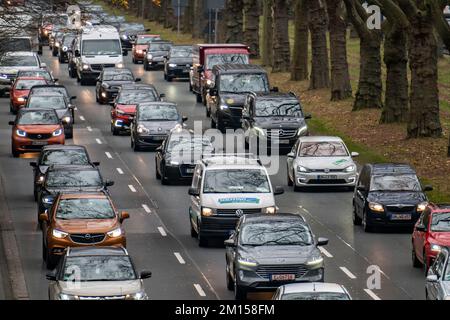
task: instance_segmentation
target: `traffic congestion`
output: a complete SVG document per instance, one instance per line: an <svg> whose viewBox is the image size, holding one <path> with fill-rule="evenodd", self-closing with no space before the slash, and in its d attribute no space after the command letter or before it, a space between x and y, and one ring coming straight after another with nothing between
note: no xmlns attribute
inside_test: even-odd
<svg viewBox="0 0 450 320"><path fill-rule="evenodd" d="M318 135L307 126L312 116L304 111L300 97L271 85L268 73L263 67L253 64L247 44L203 44L181 45L165 39L141 25L106 13L100 5L82 6L80 27L72 25L66 12L44 14L40 22L38 50L11 50L0 55L0 102L2 117L1 174L5 179L0 191L7 203L15 229L26 283L31 299L69 300L226 299L246 300L362 300L415 299L450 300L450 204L431 203L426 196L434 187L422 183L412 165L405 163L360 163L357 152L348 147L341 137Z"/></svg>

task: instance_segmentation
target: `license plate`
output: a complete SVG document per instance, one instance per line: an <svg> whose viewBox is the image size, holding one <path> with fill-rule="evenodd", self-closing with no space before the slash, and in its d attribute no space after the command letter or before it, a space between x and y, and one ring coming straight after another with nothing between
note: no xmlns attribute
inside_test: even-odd
<svg viewBox="0 0 450 320"><path fill-rule="evenodd" d="M321 180L320 179L328 180L337 179L337 176L335 175L318 175L317 179Z"/></svg>
<svg viewBox="0 0 450 320"><path fill-rule="evenodd" d="M46 141L34 141L33 140L32 145L46 145L49 143Z"/></svg>
<svg viewBox="0 0 450 320"><path fill-rule="evenodd" d="M194 169L192 168L187 168L186 171L186 173L193 173L194 171Z"/></svg>
<svg viewBox="0 0 450 320"><path fill-rule="evenodd" d="M286 281L295 280L295 274L279 274L277 275L271 275L271 280L274 281Z"/></svg>
<svg viewBox="0 0 450 320"><path fill-rule="evenodd" d="M153 136L153 140L157 141L161 141L164 140L164 137L159 136L155 136L154 138Z"/></svg>
<svg viewBox="0 0 450 320"><path fill-rule="evenodd" d="M392 214L391 219L392 220L411 220L411 214Z"/></svg>
<svg viewBox="0 0 450 320"><path fill-rule="evenodd" d="M289 140L275 140L273 141L278 141L278 144L289 144Z"/></svg>

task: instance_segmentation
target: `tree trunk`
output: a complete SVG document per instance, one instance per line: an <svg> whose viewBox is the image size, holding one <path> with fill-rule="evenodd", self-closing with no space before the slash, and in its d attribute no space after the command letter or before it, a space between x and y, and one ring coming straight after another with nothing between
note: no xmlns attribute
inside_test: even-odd
<svg viewBox="0 0 450 320"><path fill-rule="evenodd" d="M309 39L308 20L307 5L306 0L296 0L295 7L295 38L294 42L292 67L291 76L291 80L295 81L308 80L308 37Z"/></svg>
<svg viewBox="0 0 450 320"><path fill-rule="evenodd" d="M192 16L193 22L194 20L193 27L193 32L192 34L193 38L203 38L204 34L205 21L204 12L204 0L194 0L194 16Z"/></svg>
<svg viewBox="0 0 450 320"><path fill-rule="evenodd" d="M390 29L386 34L384 46L384 61L387 70L385 100L383 110L381 116L380 123L401 123L407 121L409 109L408 92L407 63L408 62L406 45L407 37L405 30L394 25L391 25Z"/></svg>
<svg viewBox="0 0 450 320"><path fill-rule="evenodd" d="M225 24L226 28L225 43L239 43L243 42L243 0L226 0L225 4L224 19Z"/></svg>
<svg viewBox="0 0 450 320"><path fill-rule="evenodd" d="M255 58L259 58L260 54L259 45L259 23L260 11L259 0L243 0L243 7L245 20L244 27L244 43L250 46L251 57Z"/></svg>
<svg viewBox="0 0 450 320"><path fill-rule="evenodd" d="M310 85L309 89L313 89L328 88L330 83L329 74L329 65L326 34L327 34L328 21L325 7L322 1L314 0L308 0L308 21L311 38L311 47L312 51L311 62L311 72Z"/></svg>
<svg viewBox="0 0 450 320"><path fill-rule="evenodd" d="M349 72L347 58L346 42L347 30L346 21L341 17L343 6L342 0L327 0L327 8L329 19L330 48L331 66L331 101L343 100L352 96L352 90L350 82Z"/></svg>
<svg viewBox="0 0 450 320"><path fill-rule="evenodd" d="M272 72L285 72L289 71L290 67L290 49L288 29L288 4L286 0L274 0L272 9L273 23L273 65Z"/></svg>
<svg viewBox="0 0 450 320"><path fill-rule="evenodd" d="M273 39L273 30L272 25L273 27L272 10L273 0L263 0L263 19L262 42L262 66L273 66L273 53L272 49Z"/></svg>
<svg viewBox="0 0 450 320"><path fill-rule="evenodd" d="M410 114L407 131L409 138L424 137L441 137L442 131L439 115L439 104L437 64L437 48L436 39L433 30L433 23L431 17L418 15L409 18L411 22L411 34L409 44L409 57L411 74Z"/></svg>

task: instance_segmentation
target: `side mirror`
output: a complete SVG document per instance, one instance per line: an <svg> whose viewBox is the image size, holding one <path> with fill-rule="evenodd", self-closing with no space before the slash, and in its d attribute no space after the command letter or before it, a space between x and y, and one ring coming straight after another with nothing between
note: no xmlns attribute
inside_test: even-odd
<svg viewBox="0 0 450 320"><path fill-rule="evenodd" d="M218 94L218 90L216 88L213 88L209 89L209 95L212 96L217 96Z"/></svg>
<svg viewBox="0 0 450 320"><path fill-rule="evenodd" d="M351 157L358 157L359 155L359 153L357 152L351 152Z"/></svg>
<svg viewBox="0 0 450 320"><path fill-rule="evenodd" d="M57 78L54 78L53 81L56 82L60 79Z"/></svg>
<svg viewBox="0 0 450 320"><path fill-rule="evenodd" d="M437 275L433 274L431 274L427 276L426 279L429 282L437 282L438 280L438 279Z"/></svg>
<svg viewBox="0 0 450 320"><path fill-rule="evenodd" d="M127 49L123 49L122 54L123 56L127 56L128 54L128 50Z"/></svg>
<svg viewBox="0 0 450 320"><path fill-rule="evenodd" d="M312 115L308 113L309 114L305 114L304 119L307 120L311 119L312 117Z"/></svg>
<svg viewBox="0 0 450 320"><path fill-rule="evenodd" d="M48 211L46 210L45 212L40 214L39 217L39 221L43 222L44 221L48 221L49 219L48 215Z"/></svg>
<svg viewBox="0 0 450 320"><path fill-rule="evenodd" d="M30 162L29 165L34 168L38 167L37 166L37 162Z"/></svg>
<svg viewBox="0 0 450 320"><path fill-rule="evenodd" d="M114 185L114 181L106 179L104 183L105 187L112 186Z"/></svg>
<svg viewBox="0 0 450 320"><path fill-rule="evenodd" d="M77 96L71 96L70 99L73 100L77 99Z"/></svg>
<svg viewBox="0 0 450 320"><path fill-rule="evenodd" d="M426 228L425 225L417 225L415 229L416 229L416 231L422 232L426 232Z"/></svg>
<svg viewBox="0 0 450 320"><path fill-rule="evenodd" d="M433 187L430 185L425 185L423 189L425 191L433 191Z"/></svg>
<svg viewBox="0 0 450 320"><path fill-rule="evenodd" d="M202 66L198 66L197 68L197 72L200 73L204 72L204 67Z"/></svg>
<svg viewBox="0 0 450 320"><path fill-rule="evenodd" d="M279 92L279 88L278 87L274 87L269 91L274 92Z"/></svg>
<svg viewBox="0 0 450 320"><path fill-rule="evenodd" d="M142 271L140 274L140 279L144 279L151 278L152 274L152 272L148 271Z"/></svg>
<svg viewBox="0 0 450 320"><path fill-rule="evenodd" d="M227 247L235 247L235 243L234 239L228 239L224 241L224 245Z"/></svg>
<svg viewBox="0 0 450 320"><path fill-rule="evenodd" d="M294 152L289 152L287 155L288 158L295 158L295 156Z"/></svg>
<svg viewBox="0 0 450 320"><path fill-rule="evenodd" d="M200 194L198 189L196 188L190 187L188 190L188 194L192 196L199 196Z"/></svg>
<svg viewBox="0 0 450 320"><path fill-rule="evenodd" d="M50 281L56 281L56 269L52 271L47 273L46 275L46 279Z"/></svg>
<svg viewBox="0 0 450 320"><path fill-rule="evenodd" d="M158 96L161 98L163 98L167 96L163 93L162 93Z"/></svg>
<svg viewBox="0 0 450 320"><path fill-rule="evenodd" d="M15 122L13 121L9 121L8 124L12 126L16 125L15 124Z"/></svg>
<svg viewBox="0 0 450 320"><path fill-rule="evenodd" d="M141 78L137 78L136 77L135 82L140 82L143 80Z"/></svg>
<svg viewBox="0 0 450 320"><path fill-rule="evenodd" d="M81 55L80 56L80 52L78 49L74 51L76 52L74 53L75 55L75 57L80 57Z"/></svg>
<svg viewBox="0 0 450 320"><path fill-rule="evenodd" d="M158 146L155 150L157 152L162 152L162 146Z"/></svg>
<svg viewBox="0 0 450 320"><path fill-rule="evenodd" d="M284 193L284 188L280 186L276 186L274 190L274 195L280 195Z"/></svg>
<svg viewBox="0 0 450 320"><path fill-rule="evenodd" d="M42 68L46 68L47 67L46 63L41 63L40 66Z"/></svg>
<svg viewBox="0 0 450 320"><path fill-rule="evenodd" d="M317 241L317 246L324 246L328 244L329 240L327 238L319 237Z"/></svg>
<svg viewBox="0 0 450 320"><path fill-rule="evenodd" d="M125 211L122 211L120 215L120 218L121 222L126 219L129 219L130 217L129 213Z"/></svg>
<svg viewBox="0 0 450 320"><path fill-rule="evenodd" d="M100 164L100 162L96 161L97 162L93 162L91 163L95 166L99 166Z"/></svg>
<svg viewBox="0 0 450 320"><path fill-rule="evenodd" d="M182 122L186 122L188 119L188 117L186 116L182 116Z"/></svg>
<svg viewBox="0 0 450 320"><path fill-rule="evenodd" d="M366 191L366 187L364 185L360 185L356 187L357 191L361 191L362 192Z"/></svg>

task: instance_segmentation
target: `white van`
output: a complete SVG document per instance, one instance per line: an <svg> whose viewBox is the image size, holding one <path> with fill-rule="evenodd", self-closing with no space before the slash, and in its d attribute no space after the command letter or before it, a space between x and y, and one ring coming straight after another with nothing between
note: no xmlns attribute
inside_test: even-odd
<svg viewBox="0 0 450 320"><path fill-rule="evenodd" d="M200 160L195 168L191 187L188 192L191 197L189 214L191 229L191 236L199 238L199 246L206 246L209 238L227 238L235 229L236 224L240 217L245 214L262 213L273 214L277 212L274 195L282 194L284 190L280 187L272 188L268 172L258 159L248 154L243 155L235 154L217 154L211 157Z"/></svg>
<svg viewBox="0 0 450 320"><path fill-rule="evenodd" d="M119 33L115 27L106 25L84 27L74 43L73 49L77 80L84 86L88 81L95 82L100 73L104 67L112 67L121 68L124 66L123 59L123 55L127 55L127 51L122 49Z"/></svg>

